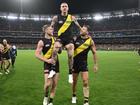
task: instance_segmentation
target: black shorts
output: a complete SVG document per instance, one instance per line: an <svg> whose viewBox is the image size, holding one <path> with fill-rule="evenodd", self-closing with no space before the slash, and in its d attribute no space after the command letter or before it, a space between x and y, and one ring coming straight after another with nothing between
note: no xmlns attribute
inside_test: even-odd
<svg viewBox="0 0 140 105"><path fill-rule="evenodd" d="M10 57L9 53L4 53L6 54L2 54L1 56L3 60L9 60L10 58Z"/></svg>
<svg viewBox="0 0 140 105"><path fill-rule="evenodd" d="M47 72L48 74L51 69L52 64L50 64L46 62L44 62L44 71L45 75ZM55 72L58 73L59 73L59 61L57 60L55 67ZM46 72L46 70L47 70L47 71Z"/></svg>
<svg viewBox="0 0 140 105"><path fill-rule="evenodd" d="M78 61L74 61L73 66L73 73L85 72L89 71L88 70L87 62L83 61L82 61L76 60Z"/></svg>
<svg viewBox="0 0 140 105"><path fill-rule="evenodd" d="M73 44L73 38L66 38L68 39L64 38L66 39L62 38L57 38L56 41L61 43L63 47L64 46L65 46L71 43Z"/></svg>

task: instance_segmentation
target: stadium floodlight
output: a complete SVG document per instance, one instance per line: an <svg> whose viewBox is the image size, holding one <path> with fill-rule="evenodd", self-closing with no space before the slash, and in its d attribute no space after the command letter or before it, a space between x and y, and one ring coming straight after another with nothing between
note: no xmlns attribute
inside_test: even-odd
<svg viewBox="0 0 140 105"><path fill-rule="evenodd" d="M103 19L103 16L101 15L95 15L93 18L98 21Z"/></svg>
<svg viewBox="0 0 140 105"><path fill-rule="evenodd" d="M19 17L20 20L25 20L27 18L25 17Z"/></svg>
<svg viewBox="0 0 140 105"><path fill-rule="evenodd" d="M122 14L120 15L117 16L119 17L123 17L125 15Z"/></svg>
<svg viewBox="0 0 140 105"><path fill-rule="evenodd" d="M91 20L93 18L91 17L87 17L87 20Z"/></svg>
<svg viewBox="0 0 140 105"><path fill-rule="evenodd" d="M7 16L0 16L2 18L7 18Z"/></svg>
<svg viewBox="0 0 140 105"><path fill-rule="evenodd" d="M46 19L49 21L53 20L49 17Z"/></svg>
<svg viewBox="0 0 140 105"><path fill-rule="evenodd" d="M9 16L6 18L13 20L18 19L18 17L14 16Z"/></svg>
<svg viewBox="0 0 140 105"><path fill-rule="evenodd" d="M34 21L39 21L40 19L36 17L37 18L33 18Z"/></svg>
<svg viewBox="0 0 140 105"><path fill-rule="evenodd" d="M48 20L45 18L40 18L41 21Z"/></svg>

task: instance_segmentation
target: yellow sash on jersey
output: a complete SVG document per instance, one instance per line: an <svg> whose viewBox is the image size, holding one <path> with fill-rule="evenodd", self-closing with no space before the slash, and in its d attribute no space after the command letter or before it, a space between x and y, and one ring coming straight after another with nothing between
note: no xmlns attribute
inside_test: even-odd
<svg viewBox="0 0 140 105"><path fill-rule="evenodd" d="M10 49L8 47L5 47L3 53L5 53Z"/></svg>
<svg viewBox="0 0 140 105"><path fill-rule="evenodd" d="M84 42L84 43L74 50L74 57L80 53L88 48L91 44L91 38L90 38L88 39Z"/></svg>
<svg viewBox="0 0 140 105"><path fill-rule="evenodd" d="M67 17L66 21L65 22L61 27L58 32L58 36L59 36L63 33L68 29L72 22L72 19L70 13Z"/></svg>
<svg viewBox="0 0 140 105"><path fill-rule="evenodd" d="M45 58L49 59L52 55L54 45L54 41L55 42L53 37L52 36L52 41L50 49L48 50L44 56Z"/></svg>

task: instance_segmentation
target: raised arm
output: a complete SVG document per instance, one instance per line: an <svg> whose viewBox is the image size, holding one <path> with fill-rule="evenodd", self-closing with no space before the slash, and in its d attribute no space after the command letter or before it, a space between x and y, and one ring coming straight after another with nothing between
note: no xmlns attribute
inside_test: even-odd
<svg viewBox="0 0 140 105"><path fill-rule="evenodd" d="M72 19L76 25L77 25L80 30L81 30L81 27L77 20L75 16L72 16Z"/></svg>
<svg viewBox="0 0 140 105"><path fill-rule="evenodd" d="M55 16L52 18L51 26L54 27L55 23L57 22L58 18L59 17Z"/></svg>

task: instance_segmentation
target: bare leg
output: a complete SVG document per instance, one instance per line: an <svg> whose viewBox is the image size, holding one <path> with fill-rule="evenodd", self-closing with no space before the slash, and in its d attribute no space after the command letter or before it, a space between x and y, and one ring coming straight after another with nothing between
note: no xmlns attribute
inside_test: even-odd
<svg viewBox="0 0 140 105"><path fill-rule="evenodd" d="M57 73L52 79L52 86L50 92L50 98L49 103L52 103L53 101L53 99L55 95L57 85L59 76L59 73Z"/></svg>
<svg viewBox="0 0 140 105"><path fill-rule="evenodd" d="M76 90L76 89L78 78L79 73L73 73L73 79L72 92L72 103L75 104L77 103Z"/></svg>
<svg viewBox="0 0 140 105"><path fill-rule="evenodd" d="M65 46L67 50L68 57L68 61L69 71L69 77L68 81L69 83L73 83L72 73L73 65L73 56L74 50L74 46L71 42L71 44L69 44Z"/></svg>
<svg viewBox="0 0 140 105"><path fill-rule="evenodd" d="M48 100L49 88L51 84L51 79L48 79L48 75L50 75L46 73L45 75L44 73L44 94L43 105L47 105L48 104ZM47 69L46 71L48 71Z"/></svg>
<svg viewBox="0 0 140 105"><path fill-rule="evenodd" d="M45 97L48 97L49 89L49 88L51 84L51 79L48 79L48 74L44 74L44 81L45 79L44 84L44 89Z"/></svg>
<svg viewBox="0 0 140 105"><path fill-rule="evenodd" d="M71 43L65 46L67 50L68 58L68 62L69 70L69 74L72 74L73 64L73 57L74 49L74 45Z"/></svg>
<svg viewBox="0 0 140 105"><path fill-rule="evenodd" d="M57 59L57 54L59 50L62 46L60 42L55 42L52 56L52 60L53 58L55 62L53 65L52 63L51 70L55 71L55 67Z"/></svg>
<svg viewBox="0 0 140 105"><path fill-rule="evenodd" d="M84 99L84 103L88 103L89 97L89 89L88 76L88 72L83 72L82 71L81 76L83 80L83 89Z"/></svg>
<svg viewBox="0 0 140 105"><path fill-rule="evenodd" d="M56 63L57 58L57 54L59 50L62 46L60 42L55 42L53 52L52 57L55 61Z"/></svg>
<svg viewBox="0 0 140 105"><path fill-rule="evenodd" d="M72 88L73 96L76 96L76 88L78 79L78 75L80 74L76 73L73 73L73 83Z"/></svg>

